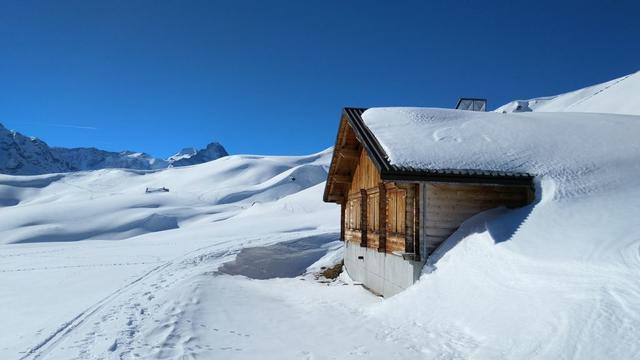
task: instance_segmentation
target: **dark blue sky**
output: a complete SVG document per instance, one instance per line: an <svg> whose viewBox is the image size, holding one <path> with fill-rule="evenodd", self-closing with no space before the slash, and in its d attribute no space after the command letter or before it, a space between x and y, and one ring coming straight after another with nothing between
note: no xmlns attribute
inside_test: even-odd
<svg viewBox="0 0 640 360"><path fill-rule="evenodd" d="M203 146L214 139L223 143L231 153L300 154L315 152L332 145L342 106L394 106L399 105L452 107L460 96L486 97L492 109L512 99L557 94L618 77L640 69L640 1L561 2L557 1L473 1L138 1L23 1L0 0L0 123L26 134L36 136L55 146L94 146L110 150L138 150L165 157L185 146Z"/></svg>

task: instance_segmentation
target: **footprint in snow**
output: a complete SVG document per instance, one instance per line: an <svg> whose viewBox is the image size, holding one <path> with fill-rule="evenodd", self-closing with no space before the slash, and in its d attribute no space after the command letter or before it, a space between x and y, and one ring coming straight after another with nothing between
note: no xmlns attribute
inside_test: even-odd
<svg viewBox="0 0 640 360"><path fill-rule="evenodd" d="M116 350L118 346L117 339L109 346L108 350L109 352L113 352L116 351Z"/></svg>
<svg viewBox="0 0 640 360"><path fill-rule="evenodd" d="M435 141L440 142L458 142L458 143L462 142L462 138L459 136L459 132L455 129L451 127L445 127L435 131L432 136Z"/></svg>

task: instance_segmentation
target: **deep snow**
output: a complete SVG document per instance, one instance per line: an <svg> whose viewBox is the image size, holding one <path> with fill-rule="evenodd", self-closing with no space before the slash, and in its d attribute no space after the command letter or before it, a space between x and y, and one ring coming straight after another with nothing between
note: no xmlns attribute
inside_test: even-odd
<svg viewBox="0 0 640 360"><path fill-rule="evenodd" d="M431 257L419 282L401 294L382 301L345 277L330 283L316 280L315 274L262 280L221 274L220 267L251 263L251 258L313 237L323 241L304 243L300 258L293 256L292 269L322 257L307 268L311 273L338 261L342 246L329 238L339 230L339 208L321 201L330 151L303 157L231 156L195 166L154 171L108 170L36 176L0 176L0 359L465 359L631 359L640 357L640 234L637 220L640 216L640 146L635 139L640 130L640 116L575 113L482 114L438 109L389 108L366 111L365 122L379 137L393 164L438 168L522 171L535 173L538 198L533 205L516 210L494 209L471 218ZM260 268L287 269L285 256ZM168 187L169 192L145 194L146 187ZM624 94L628 100L637 96L636 92Z"/></svg>

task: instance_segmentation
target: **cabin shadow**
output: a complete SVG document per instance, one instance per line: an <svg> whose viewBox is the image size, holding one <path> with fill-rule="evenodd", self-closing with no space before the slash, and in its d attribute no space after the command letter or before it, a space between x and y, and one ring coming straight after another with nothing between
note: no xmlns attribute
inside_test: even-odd
<svg viewBox="0 0 640 360"><path fill-rule="evenodd" d="M323 245L339 240L339 233L326 233L285 242L277 243L272 245L244 248L238 253L235 259L221 265L217 272L230 275L240 275L254 279L291 278L304 274L307 268L326 254L328 249Z"/></svg>
<svg viewBox="0 0 640 360"><path fill-rule="evenodd" d="M460 242L465 238L478 233L488 232L495 244L503 243L511 240L528 218L538 202L519 208L506 208L504 207L491 209L476 215L467 220L446 240L429 256L425 265L427 273L435 270L437 262Z"/></svg>
<svg viewBox="0 0 640 360"><path fill-rule="evenodd" d="M495 219L486 223L487 230L494 240L496 244L511 240L512 238L529 216L535 205L529 205L521 208L510 209L501 217L499 219Z"/></svg>

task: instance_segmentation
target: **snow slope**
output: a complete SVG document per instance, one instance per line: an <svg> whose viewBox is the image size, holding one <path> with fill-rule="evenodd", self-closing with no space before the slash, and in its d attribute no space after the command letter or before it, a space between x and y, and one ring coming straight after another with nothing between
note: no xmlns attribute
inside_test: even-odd
<svg viewBox="0 0 640 360"><path fill-rule="evenodd" d="M123 239L146 233L176 229L194 222L237 216L246 211L256 212L251 206L260 207L262 202L272 202L316 185L325 180L327 152L303 158L289 158L245 156L226 157L194 168L172 168L161 171L149 171L108 169L95 171L22 177L0 175L0 203L5 205L0 211L3 220L0 224L0 243L25 243L95 239L106 240ZM168 193L145 193L145 188L167 187Z"/></svg>
<svg viewBox="0 0 640 360"><path fill-rule="evenodd" d="M604 83L595 85L560 95L536 98L527 100L516 100L502 106L494 111L507 113L514 112L586 112L640 115L640 71Z"/></svg>
<svg viewBox="0 0 640 360"><path fill-rule="evenodd" d="M304 157L231 156L200 165L155 171L107 170L36 176L0 176L0 240L0 316L3 320L0 330L0 359L41 358L63 359L86 358L134 358L133 352L140 352L152 358L182 358L188 351L176 349L168 342L188 340L170 334L172 318L181 314L174 308L195 282L218 278L208 274L244 247L273 243L324 234L325 242L336 238L338 210L333 206L319 202L331 150ZM168 187L170 192L145 194L145 187ZM197 348L212 343L205 339ZM155 348L146 348L142 342L152 344ZM223 354L227 351L215 348L214 352ZM188 304L195 305L189 297Z"/></svg>

